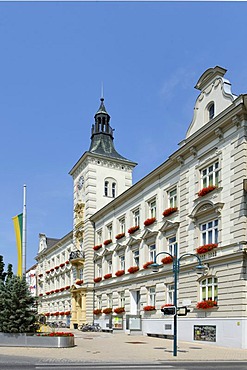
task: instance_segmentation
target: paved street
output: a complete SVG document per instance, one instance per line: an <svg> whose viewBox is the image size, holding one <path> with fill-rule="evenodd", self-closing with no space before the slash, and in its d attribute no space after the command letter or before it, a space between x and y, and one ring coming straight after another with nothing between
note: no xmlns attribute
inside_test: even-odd
<svg viewBox="0 0 247 370"><path fill-rule="evenodd" d="M74 369L78 368L87 369L97 368L103 369L104 363L106 368L110 369L119 368L132 368L128 365L135 365L135 368L140 368L145 369L144 364L149 365L145 368L170 368L173 370L192 369L196 370L201 367L192 366L197 362L204 361L202 369L217 369L215 361L225 361L223 366L218 363L218 368L224 370L228 369L233 370L233 362L228 367L227 362L233 361L238 363L237 369L247 369L247 350L218 347L213 344L198 342L178 342L178 352L177 357L173 357L173 341L167 339L137 335L129 335L118 332L113 334L100 332L95 333L91 332L81 332L77 330L71 330L75 335L75 340L76 346L71 348L34 348L12 347L0 347L0 369L3 370L7 369L8 359L17 364L19 368L28 369L28 365L36 366L29 369L52 369L56 368L65 369L69 368ZM188 361L193 364L184 363ZM8 369L15 369L13 366ZM21 368L21 364L26 365Z"/></svg>

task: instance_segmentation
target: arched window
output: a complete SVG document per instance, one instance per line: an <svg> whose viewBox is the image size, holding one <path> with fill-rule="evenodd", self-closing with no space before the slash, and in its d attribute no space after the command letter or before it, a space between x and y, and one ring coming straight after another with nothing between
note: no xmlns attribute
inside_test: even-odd
<svg viewBox="0 0 247 370"><path fill-rule="evenodd" d="M104 181L104 196L112 198L115 198L117 194L117 183L115 179L110 177L106 177Z"/></svg>
<svg viewBox="0 0 247 370"><path fill-rule="evenodd" d="M215 113L215 108L214 103L212 103L208 106L208 110L209 120L210 120L214 117Z"/></svg>

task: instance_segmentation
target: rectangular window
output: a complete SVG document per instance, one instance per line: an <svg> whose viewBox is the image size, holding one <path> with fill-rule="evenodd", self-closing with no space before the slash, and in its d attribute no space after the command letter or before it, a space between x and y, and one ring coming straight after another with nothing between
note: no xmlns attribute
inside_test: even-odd
<svg viewBox="0 0 247 370"><path fill-rule="evenodd" d="M167 286L167 304L174 304L174 284L170 284L168 285Z"/></svg>
<svg viewBox="0 0 247 370"><path fill-rule="evenodd" d="M207 167L202 170L201 171L201 180L202 188L204 188L210 186L218 186L219 178L219 163L218 161L214 163Z"/></svg>
<svg viewBox="0 0 247 370"><path fill-rule="evenodd" d="M156 245L154 244L152 245L150 245L149 248L149 261L154 261L156 256Z"/></svg>
<svg viewBox="0 0 247 370"><path fill-rule="evenodd" d="M98 309L102 309L102 296L100 295L98 296L97 297L97 307Z"/></svg>
<svg viewBox="0 0 247 370"><path fill-rule="evenodd" d="M121 255L119 256L120 270L125 270L125 256L124 255Z"/></svg>
<svg viewBox="0 0 247 370"><path fill-rule="evenodd" d="M118 297L119 295L119 305L120 307L124 307L125 305L125 293L126 292L123 291L119 292Z"/></svg>
<svg viewBox="0 0 247 370"><path fill-rule="evenodd" d="M150 287L148 291L149 296L148 297L148 304L152 306L155 306L156 300L156 291L155 287Z"/></svg>
<svg viewBox="0 0 247 370"><path fill-rule="evenodd" d="M111 224L107 226L107 235L108 239L112 239L113 232L112 231L112 224Z"/></svg>
<svg viewBox="0 0 247 370"><path fill-rule="evenodd" d="M139 267L139 250L137 250L133 252L133 257L135 265Z"/></svg>
<svg viewBox="0 0 247 370"><path fill-rule="evenodd" d="M112 293L108 293L110 294L107 294L107 307L112 308L113 304Z"/></svg>
<svg viewBox="0 0 247 370"><path fill-rule="evenodd" d="M135 209L137 210L133 211L133 216L134 226L139 226L140 224L140 211L139 209Z"/></svg>
<svg viewBox="0 0 247 370"><path fill-rule="evenodd" d="M209 278L207 278L202 280L200 284L200 299L204 301L206 300L210 300L217 301L218 299L218 282L217 278L213 277Z"/></svg>
<svg viewBox="0 0 247 370"><path fill-rule="evenodd" d="M174 208L177 207L177 189L175 188L168 192L168 204L170 208Z"/></svg>
<svg viewBox="0 0 247 370"><path fill-rule="evenodd" d="M175 254L175 246L177 242L176 241L176 236L169 238L168 241L168 251L173 257Z"/></svg>
<svg viewBox="0 0 247 370"><path fill-rule="evenodd" d="M149 217L152 218L156 218L156 201L155 199L153 200L148 203L149 207Z"/></svg>
<svg viewBox="0 0 247 370"><path fill-rule="evenodd" d="M101 264L97 264L96 267L96 277L101 277L102 275L102 265Z"/></svg>
<svg viewBox="0 0 247 370"><path fill-rule="evenodd" d="M102 230L98 230L100 231L97 231L97 244L102 244Z"/></svg>
<svg viewBox="0 0 247 370"><path fill-rule="evenodd" d="M126 230L125 221L125 217L124 217L120 219L119 220L119 230L122 235L123 232L124 234Z"/></svg>
<svg viewBox="0 0 247 370"><path fill-rule="evenodd" d="M201 241L202 245L204 245L214 243L218 243L218 220L213 220L206 223L200 225L201 237Z"/></svg>
<svg viewBox="0 0 247 370"><path fill-rule="evenodd" d="M107 260L107 265L109 275L111 272L112 274L112 260Z"/></svg>

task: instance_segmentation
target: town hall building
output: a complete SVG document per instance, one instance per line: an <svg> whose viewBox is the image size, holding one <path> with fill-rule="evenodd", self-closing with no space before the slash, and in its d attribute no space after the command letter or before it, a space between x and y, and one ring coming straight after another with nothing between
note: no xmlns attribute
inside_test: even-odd
<svg viewBox="0 0 247 370"><path fill-rule="evenodd" d="M92 126L90 146L69 172L73 179L74 219L72 231L61 239L52 239L41 233L37 258L37 282L39 301L39 312L47 316L48 321L62 321L73 327L89 322L98 322L104 330L121 330L127 333L138 332L147 335L160 335L171 338L173 331L173 317L162 314L161 308L173 305L174 285L173 258L176 249L180 260L178 279L178 307L187 307L187 316L178 316L178 339L189 341L206 341L214 345L247 348L247 307L246 284L247 214L246 200L247 182L247 144L246 140L247 114L247 95L234 95L231 90L231 84L225 77L226 71L223 67L216 66L205 71L195 86L199 93L195 103L192 121L177 151L171 154L162 164L136 183L132 185L132 172L137 163L119 154L115 148L110 118L102 98ZM158 254L160 269L154 273L150 267ZM203 274L198 275L195 268L198 263L198 256L205 268Z"/></svg>

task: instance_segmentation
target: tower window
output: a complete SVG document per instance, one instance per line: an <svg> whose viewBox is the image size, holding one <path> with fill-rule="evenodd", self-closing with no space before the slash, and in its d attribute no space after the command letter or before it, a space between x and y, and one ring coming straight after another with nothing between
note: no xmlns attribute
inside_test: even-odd
<svg viewBox="0 0 247 370"><path fill-rule="evenodd" d="M215 108L214 103L211 103L208 108L209 120L210 120L214 117L215 113Z"/></svg>
<svg viewBox="0 0 247 370"><path fill-rule="evenodd" d="M114 181L112 184L112 197L115 197L116 195L116 184Z"/></svg>
<svg viewBox="0 0 247 370"><path fill-rule="evenodd" d="M105 181L104 188L104 192L105 196L108 196L109 188L109 182L107 181Z"/></svg>

